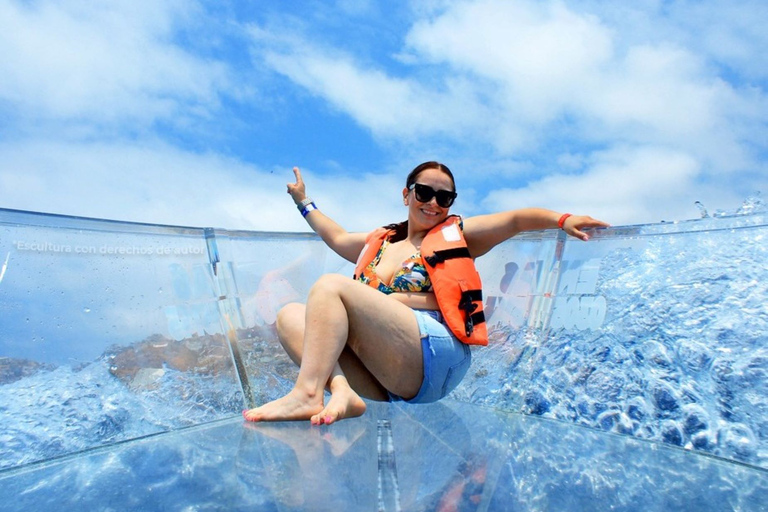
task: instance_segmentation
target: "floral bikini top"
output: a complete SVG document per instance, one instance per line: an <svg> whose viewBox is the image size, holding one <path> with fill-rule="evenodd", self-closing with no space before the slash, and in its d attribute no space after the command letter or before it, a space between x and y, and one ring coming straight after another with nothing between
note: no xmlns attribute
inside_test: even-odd
<svg viewBox="0 0 768 512"><path fill-rule="evenodd" d="M389 294L396 292L432 292L432 285L425 267L422 261L420 250L417 250L414 254L404 261L399 269L395 271L391 284L384 283L376 273L376 268L381 258L386 247L390 244L389 240L384 240L378 252L373 260L363 270L359 278L360 281L373 287L384 293Z"/></svg>

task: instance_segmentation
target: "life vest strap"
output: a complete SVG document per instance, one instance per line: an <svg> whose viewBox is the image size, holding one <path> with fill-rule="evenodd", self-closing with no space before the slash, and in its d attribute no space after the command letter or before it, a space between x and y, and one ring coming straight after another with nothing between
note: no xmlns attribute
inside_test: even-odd
<svg viewBox="0 0 768 512"><path fill-rule="evenodd" d="M475 301L482 301L482 289L471 289L469 290L463 290L461 296L459 305L461 309L466 309L465 302L470 304Z"/></svg>
<svg viewBox="0 0 768 512"><path fill-rule="evenodd" d="M465 324L466 332L469 337L472 333L475 325L485 322L485 319L483 311L478 311L480 312L475 313L470 316Z"/></svg>
<svg viewBox="0 0 768 512"><path fill-rule="evenodd" d="M486 321L482 310L476 312L479 306L475 302L482 302L482 291L479 289L473 289L471 290L466 290L462 292L458 307L465 312L466 316L465 325L466 335L471 336L475 325Z"/></svg>
<svg viewBox="0 0 768 512"><path fill-rule="evenodd" d="M435 267L439 263L441 263L449 259L464 258L471 258L471 255L467 247L458 247L460 248L455 248L435 251L433 255L425 257L424 259L431 267Z"/></svg>

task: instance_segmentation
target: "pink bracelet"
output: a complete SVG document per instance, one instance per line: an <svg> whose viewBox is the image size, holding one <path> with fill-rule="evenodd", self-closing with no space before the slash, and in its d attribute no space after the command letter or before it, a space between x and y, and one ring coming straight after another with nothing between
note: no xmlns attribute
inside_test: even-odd
<svg viewBox="0 0 768 512"><path fill-rule="evenodd" d="M562 215L558 221L558 226L560 229L564 229L564 224L567 218L568 218L573 215L569 213L566 213Z"/></svg>

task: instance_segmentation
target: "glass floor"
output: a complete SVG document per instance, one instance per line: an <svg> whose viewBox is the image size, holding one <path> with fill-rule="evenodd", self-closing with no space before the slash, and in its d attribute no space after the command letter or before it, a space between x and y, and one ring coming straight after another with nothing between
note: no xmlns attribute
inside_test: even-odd
<svg viewBox="0 0 768 512"><path fill-rule="evenodd" d="M101 510L194 511L218 510L311 511L427 511L580 510L653 511L768 510L768 471L656 444L545 419L503 412L447 399L431 405L369 403L369 411L361 418L345 420L331 426L314 427L306 423L246 424L238 417L6 471L0 472L1 511Z"/></svg>

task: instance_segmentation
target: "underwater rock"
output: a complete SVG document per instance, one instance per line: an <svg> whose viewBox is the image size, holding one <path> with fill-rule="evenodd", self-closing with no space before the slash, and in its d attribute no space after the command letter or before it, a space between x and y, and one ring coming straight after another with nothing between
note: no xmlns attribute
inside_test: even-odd
<svg viewBox="0 0 768 512"><path fill-rule="evenodd" d="M692 436L698 432L707 429L709 425L709 415L701 406L694 404L685 406L684 411L684 419L683 426L685 434Z"/></svg>
<svg viewBox="0 0 768 512"><path fill-rule="evenodd" d="M129 385L132 390L148 390L157 389L160 384L160 380L165 374L165 369L149 368L140 368L132 380Z"/></svg>
<svg viewBox="0 0 768 512"><path fill-rule="evenodd" d="M152 390L160 387L167 370L175 370L181 372L191 372L201 375L232 375L234 371L229 343L223 334L204 334L178 340L171 339L159 334L154 334L141 341L128 346L114 346L104 354L110 365L110 373L133 390ZM290 375L295 366L279 346L274 326L237 329L236 335L240 353L250 375L258 378L262 372Z"/></svg>
<svg viewBox="0 0 768 512"><path fill-rule="evenodd" d="M673 389L667 385L663 384L658 384L652 391L652 393L654 404L658 410L668 412L677 410L679 408L679 404Z"/></svg>
<svg viewBox="0 0 768 512"><path fill-rule="evenodd" d="M708 369L714 359L714 357L709 349L703 344L697 341L686 339L680 339L677 348L679 358L684 366L691 372L700 372Z"/></svg>
<svg viewBox="0 0 768 512"><path fill-rule="evenodd" d="M702 451L711 452L715 449L716 443L711 432L707 431L701 431L694 434L691 438L691 447L698 450Z"/></svg>
<svg viewBox="0 0 768 512"><path fill-rule="evenodd" d="M110 365L110 373L134 389L152 389L157 387L157 381L163 376L165 367L184 372L192 371L203 374L227 373L231 371L231 360L224 336L219 334L213 335L206 334L181 340L173 340L157 334L128 347L114 347L109 355Z"/></svg>
<svg viewBox="0 0 768 512"><path fill-rule="evenodd" d="M616 400L619 396L624 386L624 381L623 377L615 372L607 370L597 370L588 377L586 383L586 391L588 395L602 402L611 402Z"/></svg>
<svg viewBox="0 0 768 512"><path fill-rule="evenodd" d="M659 368L668 370L674 368L674 364L667 348L664 344L654 340L645 343L643 348L643 357Z"/></svg>
<svg viewBox="0 0 768 512"><path fill-rule="evenodd" d="M526 392L525 399L526 412L535 415L543 415L550 411L551 405L549 401L543 394L535 390Z"/></svg>
<svg viewBox="0 0 768 512"><path fill-rule="evenodd" d="M634 420L642 422L649 416L649 407L645 400L641 397L634 397L626 402L626 413L628 417Z"/></svg>
<svg viewBox="0 0 768 512"><path fill-rule="evenodd" d="M757 449L757 442L754 434L748 426L743 424L729 424L722 427L717 434L718 438L718 445L730 455L734 456L737 460L748 461L756 455Z"/></svg>
<svg viewBox="0 0 768 512"><path fill-rule="evenodd" d="M33 375L41 371L49 371L55 369L54 365L47 364L27 359L19 359L7 357L0 357L0 385L7 384L14 382Z"/></svg>
<svg viewBox="0 0 768 512"><path fill-rule="evenodd" d="M661 428L661 432L662 440L667 443L677 446L683 446L683 436L678 426L674 421L668 420L663 423Z"/></svg>
<svg viewBox="0 0 768 512"><path fill-rule="evenodd" d="M635 427L635 425L627 415L618 410L609 410L600 414L597 419L597 423L604 431L613 431L617 433L631 435Z"/></svg>

